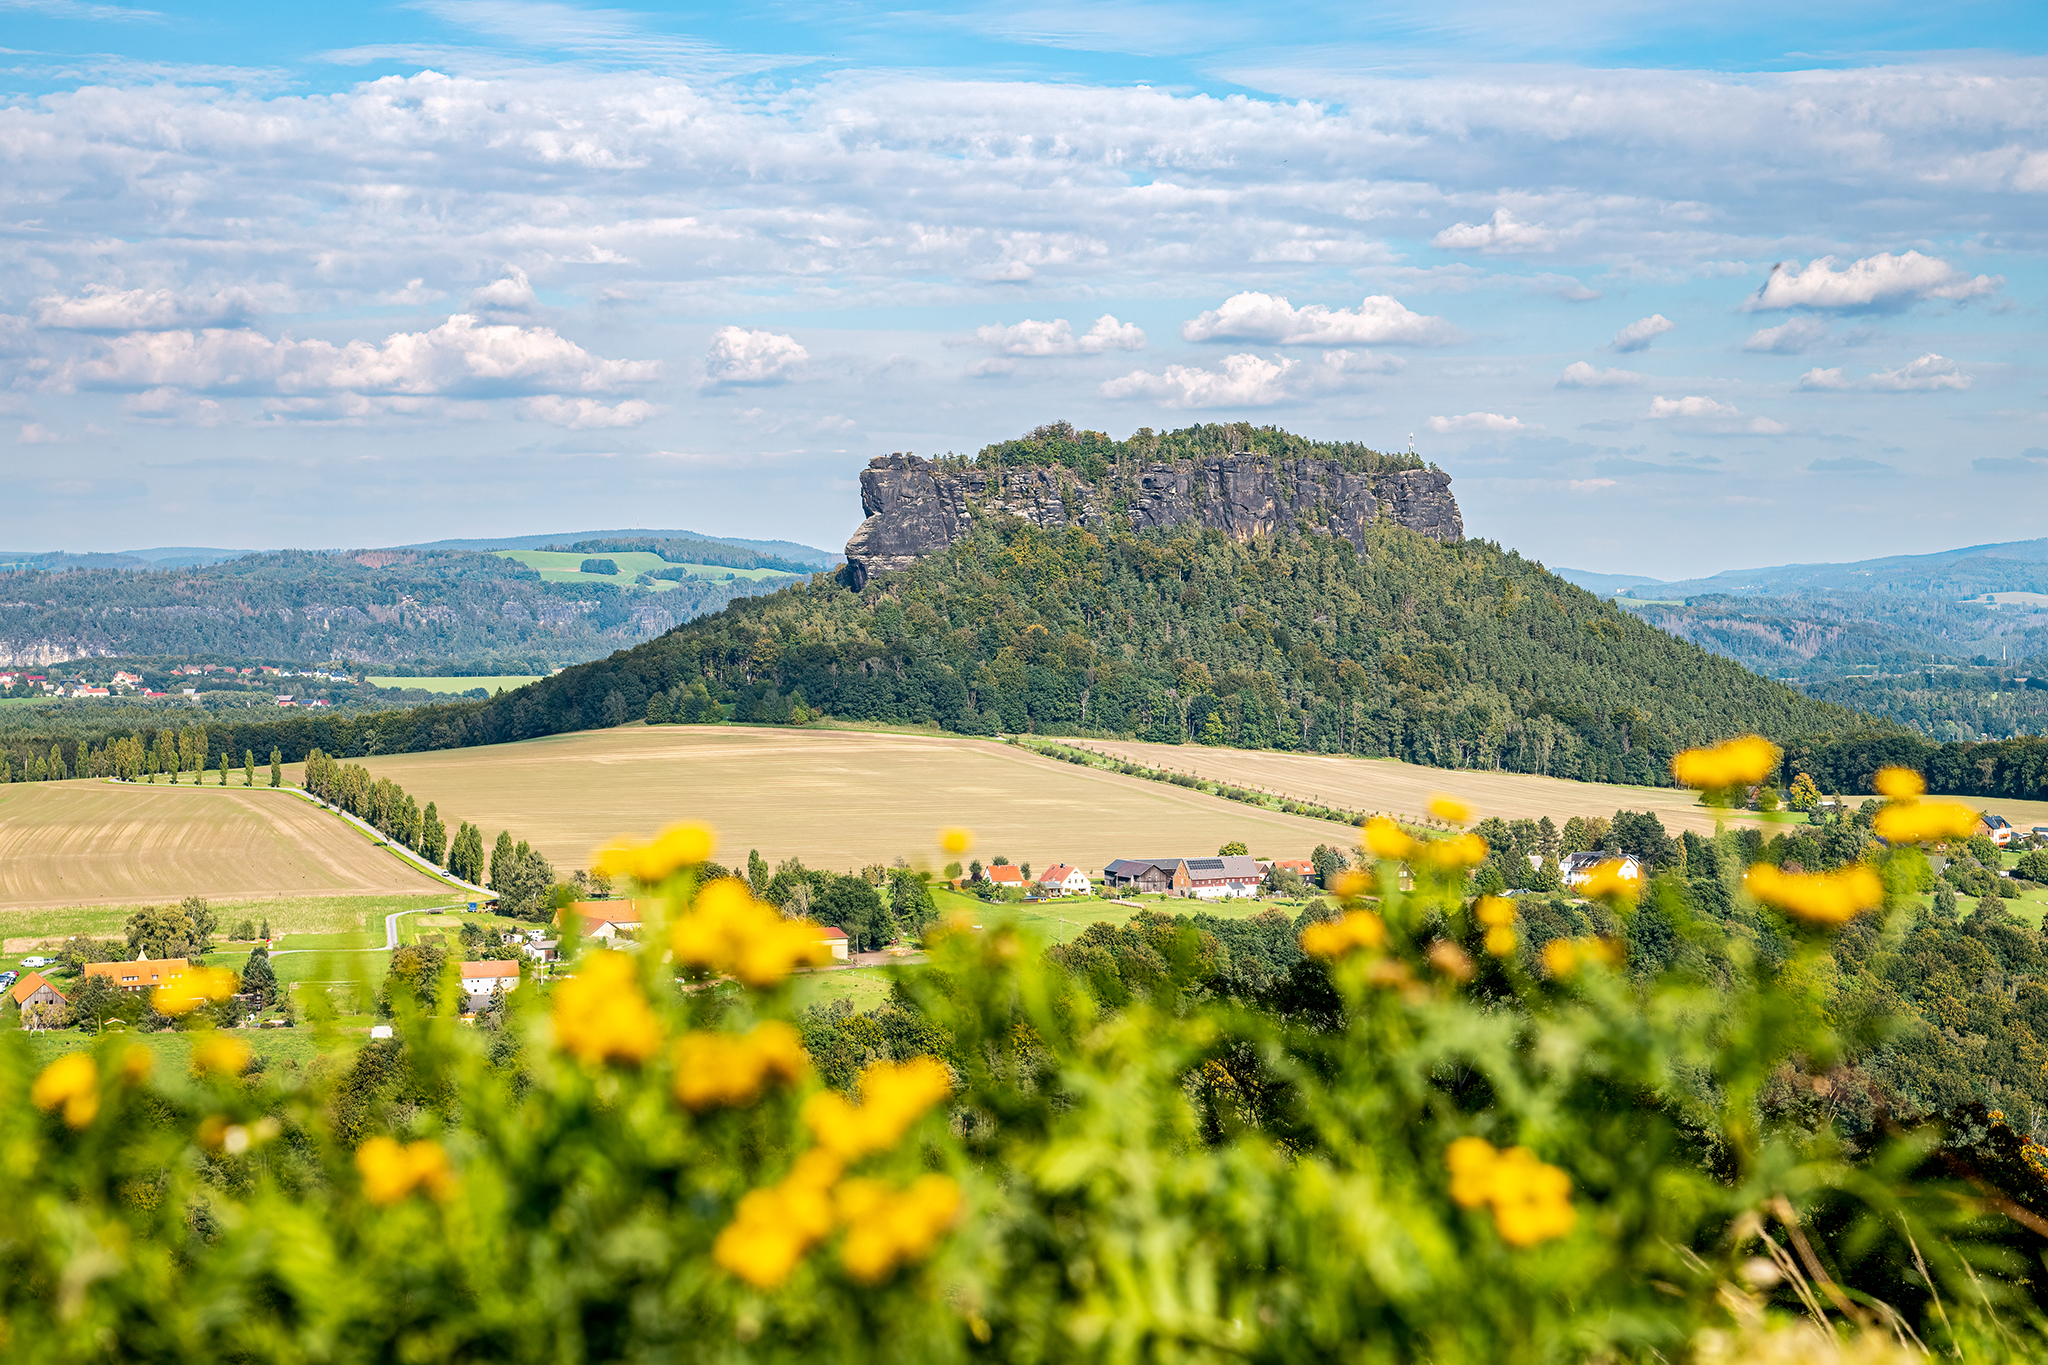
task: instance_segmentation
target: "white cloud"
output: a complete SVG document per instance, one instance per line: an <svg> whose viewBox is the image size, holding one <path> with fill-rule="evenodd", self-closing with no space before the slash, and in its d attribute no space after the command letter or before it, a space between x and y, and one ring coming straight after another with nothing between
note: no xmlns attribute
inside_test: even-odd
<svg viewBox="0 0 2048 1365"><path fill-rule="evenodd" d="M1743 344L1744 351L1781 354L1799 354L1826 338L1828 334L1827 324L1818 318L1802 315L1774 327L1760 329L1751 334Z"/></svg>
<svg viewBox="0 0 2048 1365"><path fill-rule="evenodd" d="M1145 347L1145 333L1134 324L1120 323L1113 315L1105 314L1084 334L1076 338L1066 318L1042 322L1030 318L1009 326L991 325L978 328L975 337L1001 355L1017 357L1042 357L1099 353L1109 350L1136 350Z"/></svg>
<svg viewBox="0 0 2048 1365"><path fill-rule="evenodd" d="M410 279L402 288L381 292L376 297L380 303L414 306L438 300L447 296L443 291L426 287L424 277Z"/></svg>
<svg viewBox="0 0 2048 1365"><path fill-rule="evenodd" d="M36 322L42 327L61 330L120 332L242 325L255 317L259 310L254 294L245 288L228 288L208 294L181 293L170 289L122 290L94 285L77 297L49 296L35 300Z"/></svg>
<svg viewBox="0 0 2048 1365"><path fill-rule="evenodd" d="M202 427L218 426L227 421L230 414L220 402L166 387L153 389L129 395L122 404L122 414L136 420L160 424Z"/></svg>
<svg viewBox="0 0 2048 1365"><path fill-rule="evenodd" d="M1766 281L1744 304L1746 312L1794 308L1837 309L1897 307L1922 299L1968 300L1993 294L2004 280L1985 275L1965 276L1943 260L1910 250L1897 257L1885 252L1858 260L1837 271L1835 256L1818 257L1801 270L1795 260L1775 265Z"/></svg>
<svg viewBox="0 0 2048 1365"><path fill-rule="evenodd" d="M1934 353L1928 353L1894 369L1871 374L1867 380L1868 388L1883 392L1914 392L1967 389L1973 383L1973 376L1962 372L1955 361Z"/></svg>
<svg viewBox="0 0 2048 1365"><path fill-rule="evenodd" d="M1617 481L1609 478L1590 478L1592 479L1574 480L1568 481L1567 486L1572 492L1594 492L1616 486Z"/></svg>
<svg viewBox="0 0 2048 1365"><path fill-rule="evenodd" d="M1802 374L1798 384L1799 389L1810 391L1824 391L1845 390L1854 387L1853 381L1846 377L1843 367L1820 368L1816 367Z"/></svg>
<svg viewBox="0 0 2048 1365"><path fill-rule="evenodd" d="M1347 386L1366 376L1391 374L1404 367L1401 359L1339 350L1311 362L1282 357L1270 359L1245 352L1225 357L1216 370L1176 364L1157 374L1141 370L1103 383L1098 391L1108 398L1152 398L1168 409L1265 406L1298 400L1318 391Z"/></svg>
<svg viewBox="0 0 2048 1365"><path fill-rule="evenodd" d="M1490 221L1478 224L1460 222L1439 232L1432 240L1432 245L1442 249L1485 252L1491 254L1550 250L1555 244L1555 234L1542 226L1517 221L1506 208L1497 208Z"/></svg>
<svg viewBox="0 0 2048 1365"><path fill-rule="evenodd" d="M1317 303L1295 309L1286 298L1248 290L1232 296L1215 310L1207 310L1181 327L1181 336L1190 342L1232 340L1304 345L1397 344L1429 346L1453 344L1463 338L1459 330L1443 318L1417 314L1387 295L1368 296L1356 309L1333 309Z"/></svg>
<svg viewBox="0 0 2048 1365"><path fill-rule="evenodd" d="M1568 366L1556 382L1555 387L1563 389L1581 389L1627 387L1644 383L1647 377L1640 373L1617 368L1599 369L1581 360Z"/></svg>
<svg viewBox="0 0 2048 1365"><path fill-rule="evenodd" d="M1775 420L1758 416L1745 417L1736 406L1701 396L1693 395L1676 398L1654 397L1647 415L1654 419L1678 419L1702 431L1720 434L1778 435L1787 432L1788 428Z"/></svg>
<svg viewBox="0 0 2048 1365"><path fill-rule="evenodd" d="M519 406L522 416L573 429L611 429L636 427L661 410L644 400L633 399L610 405L588 397L566 397L549 394L522 400Z"/></svg>
<svg viewBox="0 0 2048 1365"><path fill-rule="evenodd" d="M1647 349L1656 337L1675 329L1676 324L1659 313L1638 320L1615 332L1610 344L1612 350L1623 353L1635 352Z"/></svg>
<svg viewBox="0 0 2048 1365"><path fill-rule="evenodd" d="M39 423L30 422L21 425L18 430L17 441L21 444L45 444L61 442L63 438L61 434Z"/></svg>
<svg viewBox="0 0 2048 1365"><path fill-rule="evenodd" d="M536 296L528 277L522 269L513 266L504 277L475 291L471 296L471 306L483 309L515 311L527 309L536 302Z"/></svg>
<svg viewBox="0 0 2048 1365"><path fill-rule="evenodd" d="M1533 428L1517 418L1489 412L1471 412L1455 416L1432 416L1428 418L1428 425L1432 431L1442 434L1461 432L1488 432L1503 433L1528 431Z"/></svg>
<svg viewBox="0 0 2048 1365"><path fill-rule="evenodd" d="M707 355L706 372L712 382L722 384L770 384L786 382L798 376L810 359L808 351L792 337L764 330L727 326L716 331Z"/></svg>

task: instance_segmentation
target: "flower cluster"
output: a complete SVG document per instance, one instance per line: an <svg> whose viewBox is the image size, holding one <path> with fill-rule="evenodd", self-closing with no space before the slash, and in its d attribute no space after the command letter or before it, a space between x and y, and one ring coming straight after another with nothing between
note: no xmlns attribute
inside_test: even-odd
<svg viewBox="0 0 2048 1365"><path fill-rule="evenodd" d="M1461 825L1469 822L1472 814L1471 808L1465 803L1451 796L1439 793L1432 796L1429 803L1429 810L1432 815L1448 823Z"/></svg>
<svg viewBox="0 0 2048 1365"><path fill-rule="evenodd" d="M1625 860L1617 858L1600 862L1588 870L1578 889L1587 898L1611 902L1621 900L1634 901L1638 894L1640 877Z"/></svg>
<svg viewBox="0 0 2048 1365"><path fill-rule="evenodd" d="M436 1200L446 1201L454 1193L454 1179L445 1149L436 1141L424 1140L403 1144L387 1136L374 1136L365 1141L356 1153L356 1165L362 1176L365 1197L382 1206L395 1203L417 1190L423 1190Z"/></svg>
<svg viewBox="0 0 2048 1365"><path fill-rule="evenodd" d="M746 984L760 989L778 984L798 965L824 965L831 960L830 948L820 939L820 926L812 922L785 920L775 908L756 900L748 886L734 877L711 882L697 896L691 912L678 920L671 930L670 943L678 964L731 975Z"/></svg>
<svg viewBox="0 0 2048 1365"><path fill-rule="evenodd" d="M1776 769L1781 756L1780 748L1760 736L1748 735L1735 738L1710 748L1686 750L1674 756L1670 764L1673 776L1682 785L1709 792L1720 793L1761 783Z"/></svg>
<svg viewBox="0 0 2048 1365"><path fill-rule="evenodd" d="M98 1114L99 1104L97 1068L92 1056L77 1051L58 1058L42 1070L31 1086L31 1100L37 1108L47 1111L62 1107L64 1121L70 1128L81 1129L89 1125Z"/></svg>
<svg viewBox="0 0 2048 1365"><path fill-rule="evenodd" d="M600 951L587 954L574 977L561 981L553 990L553 1019L556 1043L590 1066L613 1060L638 1064L655 1054L662 1038L659 1024L639 985L633 958L624 952Z"/></svg>
<svg viewBox="0 0 2048 1365"><path fill-rule="evenodd" d="M238 1077L245 1073L252 1062L254 1054L248 1045L234 1038L218 1033L213 1033L198 1042L193 1049L191 1063L194 1070L202 1074L215 1074L228 1077Z"/></svg>
<svg viewBox="0 0 2048 1365"><path fill-rule="evenodd" d="M1393 821L1385 817L1375 817L1366 824L1363 840L1364 846L1378 858L1408 862L1413 866L1447 871L1476 866L1485 861L1488 850L1485 841L1475 833L1467 832L1448 838L1432 840L1418 840L1410 836Z"/></svg>
<svg viewBox="0 0 2048 1365"><path fill-rule="evenodd" d="M922 1256L957 1215L961 1197L957 1185L947 1177L926 1175L901 1192L873 1179L840 1180L848 1164L896 1145L916 1120L952 1093L951 1072L934 1058L918 1058L902 1064L878 1062L864 1069L859 1082L863 1103L856 1107L832 1091L813 1096L801 1115L819 1144L801 1155L782 1182L744 1195L733 1220L716 1239L712 1254L720 1266L758 1288L772 1288L784 1282L805 1253L843 1222L849 1230L842 1257L853 1278L869 1284L883 1279L900 1264Z"/></svg>
<svg viewBox="0 0 2048 1365"><path fill-rule="evenodd" d="M159 1014L176 1017L190 1013L205 1003L225 1000L235 993L240 984L238 974L230 969L198 966L170 977L155 988L152 994L152 1005Z"/></svg>
<svg viewBox="0 0 2048 1365"><path fill-rule="evenodd" d="M1750 867L1745 879L1748 891L1759 900L1796 917L1818 924L1838 925L1883 903L1884 886L1876 870L1867 864L1857 864L1831 873L1799 874L1786 873L1765 863Z"/></svg>
<svg viewBox="0 0 2048 1365"><path fill-rule="evenodd" d="M1356 949L1378 950L1385 944L1387 936L1384 922L1378 914L1368 911L1350 911L1338 920L1319 922L1304 929L1300 937L1301 947L1308 955L1333 959L1347 954Z"/></svg>
<svg viewBox="0 0 2048 1365"><path fill-rule="evenodd" d="M1897 766L1879 769L1873 785L1889 802L1874 818L1873 829L1877 836L1892 845L1932 843L1969 838L1981 825L1979 814L1962 805L1948 802L1922 803L1926 781L1917 771Z"/></svg>
<svg viewBox="0 0 2048 1365"><path fill-rule="evenodd" d="M1526 1148L1496 1149L1482 1138L1464 1136L1451 1143L1444 1156L1451 1175L1451 1196L1460 1205L1471 1209L1490 1204L1499 1235L1512 1246L1525 1247L1567 1235L1576 1224L1576 1211L1570 1199L1572 1181L1568 1173L1542 1161Z"/></svg>
<svg viewBox="0 0 2048 1365"><path fill-rule="evenodd" d="M1592 937L1573 939L1554 939L1544 945L1541 955L1545 970L1552 977L1561 979L1571 976L1583 965L1615 966L1623 960L1624 953L1620 945L1611 939Z"/></svg>
<svg viewBox="0 0 2048 1365"><path fill-rule="evenodd" d="M699 824L685 823L670 827L655 839L645 844L622 842L612 844L599 851L594 860L594 870L602 876L629 878L643 885L655 885L682 868L702 864L710 858L715 848L715 839L711 830Z"/></svg>
<svg viewBox="0 0 2048 1365"><path fill-rule="evenodd" d="M1485 929L1484 944L1486 951L1493 956L1505 958L1513 954L1518 943L1514 927L1516 912L1512 899L1489 895L1480 897L1474 908L1475 916Z"/></svg>
<svg viewBox="0 0 2048 1365"><path fill-rule="evenodd" d="M699 1112L718 1106L738 1106L752 1101L770 1080L795 1081L805 1068L807 1059L796 1030L786 1023L768 1020L745 1035L695 1031L678 1039L674 1049L674 1095L686 1107Z"/></svg>

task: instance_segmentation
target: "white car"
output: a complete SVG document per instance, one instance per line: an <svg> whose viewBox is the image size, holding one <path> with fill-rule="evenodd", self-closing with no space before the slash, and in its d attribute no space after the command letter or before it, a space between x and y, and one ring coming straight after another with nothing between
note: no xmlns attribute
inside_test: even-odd
<svg viewBox="0 0 2048 1365"><path fill-rule="evenodd" d="M19 965L23 968L40 968L50 965L54 960L46 957L38 956L32 956L21 959Z"/></svg>

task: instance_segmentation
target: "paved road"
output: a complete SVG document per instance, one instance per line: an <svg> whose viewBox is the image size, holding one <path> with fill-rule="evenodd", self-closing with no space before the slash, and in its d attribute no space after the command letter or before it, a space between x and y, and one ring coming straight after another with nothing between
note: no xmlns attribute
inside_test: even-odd
<svg viewBox="0 0 2048 1365"><path fill-rule="evenodd" d="M463 902L444 906L424 907L398 911L386 916L387 943L381 948L363 948L345 949L333 948L280 950L272 953L272 957L303 953L370 952L386 952L395 950L398 945L398 921L402 915L426 913L437 913L466 910L468 903Z"/></svg>

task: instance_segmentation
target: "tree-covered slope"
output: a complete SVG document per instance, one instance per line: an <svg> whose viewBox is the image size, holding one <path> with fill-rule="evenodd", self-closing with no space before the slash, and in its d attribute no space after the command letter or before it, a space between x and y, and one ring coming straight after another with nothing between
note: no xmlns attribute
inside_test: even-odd
<svg viewBox="0 0 2048 1365"><path fill-rule="evenodd" d="M1314 535L1237 543L1211 531L1106 535L987 519L969 539L855 593L830 579L739 602L613 658L581 667L485 707L479 719L524 706L527 726L622 711L688 718L709 715L708 701L736 719L773 721L819 713L855 719L933 722L960 732L1100 730L1152 739L1396 756L1434 765L1493 767L1594 780L1663 783L1674 751L1748 729L1782 737L1863 728L1862 718L1769 681L1663 632L1491 543L1438 544L1392 524L1375 526L1362 555L1343 539Z"/></svg>

